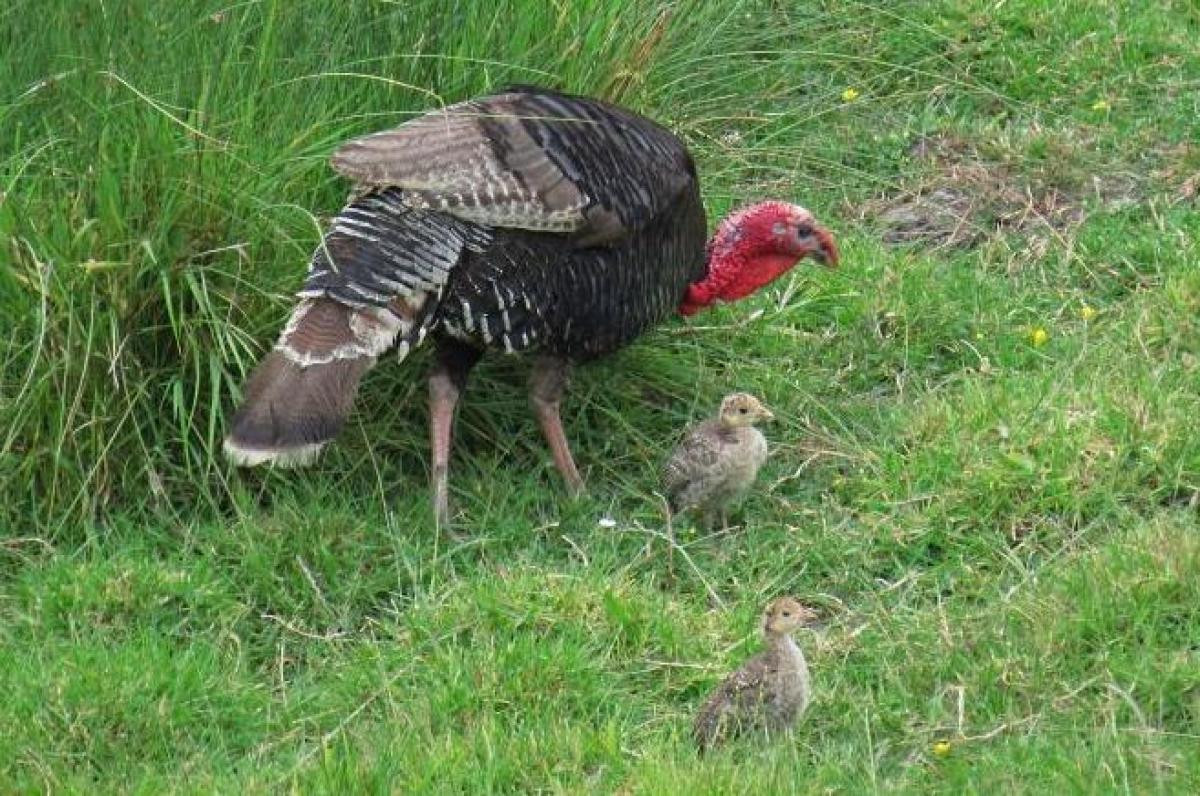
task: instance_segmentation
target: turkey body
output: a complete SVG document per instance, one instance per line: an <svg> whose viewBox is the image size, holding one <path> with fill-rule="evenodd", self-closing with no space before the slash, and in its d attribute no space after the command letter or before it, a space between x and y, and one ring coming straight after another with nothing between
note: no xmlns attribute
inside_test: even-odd
<svg viewBox="0 0 1200 796"><path fill-rule="evenodd" d="M696 506L706 514L723 511L727 505L743 497L755 480L759 469L769 455L767 441L761 432L752 426L728 427L717 418L702 422L690 430L664 468L664 486L672 512L677 512Z"/></svg>
<svg viewBox="0 0 1200 796"><path fill-rule="evenodd" d="M700 749L704 750L741 733L753 730L764 730L772 734L790 729L804 713L811 698L811 679L805 657L790 637L782 636L771 640L767 650L752 658L723 682L706 701L698 714L693 727L693 736Z"/></svg>
<svg viewBox="0 0 1200 796"><path fill-rule="evenodd" d="M698 193L693 188L639 229L617 242L583 247L564 246L563 236L555 233L494 229L488 246L477 253L468 251L450 277L446 292L433 319L433 330L439 337L450 337L477 347L513 352L529 350L544 352L578 362L607 354L621 348L674 313L688 284L704 276L705 221Z"/></svg>
<svg viewBox="0 0 1200 796"><path fill-rule="evenodd" d="M396 298L421 301L428 321L413 329L503 351L543 350L578 361L614 351L676 311L688 285L704 276L706 223L694 166L681 140L656 123L600 101L533 88L521 88L446 109L450 119L471 121L468 135L440 130L437 115L349 144L333 157L336 168L359 179L362 196L343 210L314 256L302 297L328 297L349 306L388 306ZM435 150L425 172L395 174L390 169L420 167L422 146ZM534 199L506 201L505 192ZM512 119L506 126L495 122L496 113ZM538 178L552 187L531 187ZM419 134L396 135L416 126Z"/></svg>
<svg viewBox="0 0 1200 796"><path fill-rule="evenodd" d="M680 139L646 118L599 101L531 87L518 87L429 113L388 131L353 140L334 153L333 167L356 183L350 203L337 215L312 258L299 303L276 344L251 377L225 447L238 464L306 464L343 426L362 376L387 350L396 349L400 358L429 337L438 347L430 387L435 512L445 519L445 475L453 411L469 370L485 350L539 353L531 384L531 400L559 468L572 486L580 485L557 415L568 364L607 354L624 346L677 310L689 285L706 275L706 223L694 163Z"/></svg>

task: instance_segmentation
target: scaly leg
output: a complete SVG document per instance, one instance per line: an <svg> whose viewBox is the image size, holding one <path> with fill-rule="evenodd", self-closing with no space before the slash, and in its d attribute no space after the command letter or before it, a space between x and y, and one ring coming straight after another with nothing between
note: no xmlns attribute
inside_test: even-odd
<svg viewBox="0 0 1200 796"><path fill-rule="evenodd" d="M573 497L583 491L583 482L574 463L562 426L560 415L560 402L568 382L569 364L563 359L549 355L539 357L534 364L530 381L530 398L533 409L552 454L556 466L566 481L568 490Z"/></svg>
<svg viewBox="0 0 1200 796"><path fill-rule="evenodd" d="M483 354L477 350L454 342L439 343L434 367L429 378L431 465L431 492L434 517L439 528L447 527L449 523L448 467L455 409L462 391L465 387L469 371Z"/></svg>

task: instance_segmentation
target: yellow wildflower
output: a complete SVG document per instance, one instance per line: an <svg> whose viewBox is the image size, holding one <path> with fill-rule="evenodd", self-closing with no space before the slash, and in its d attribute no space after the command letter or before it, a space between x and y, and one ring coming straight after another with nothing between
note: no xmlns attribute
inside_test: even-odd
<svg viewBox="0 0 1200 796"><path fill-rule="evenodd" d="M1085 321L1089 321L1095 318L1098 313L1096 309L1087 304L1083 304L1079 311L1080 317Z"/></svg>
<svg viewBox="0 0 1200 796"><path fill-rule="evenodd" d="M948 756L951 751L951 744L947 741L942 740L934 743L932 749L933 754L937 757L943 758Z"/></svg>
<svg viewBox="0 0 1200 796"><path fill-rule="evenodd" d="M1091 107L1092 110L1098 112L1104 112L1109 110L1111 106L1109 102L1103 99L1098 99Z"/></svg>
<svg viewBox="0 0 1200 796"><path fill-rule="evenodd" d="M852 102L860 96L860 92L854 87L848 87L843 92L841 96L844 102Z"/></svg>
<svg viewBox="0 0 1200 796"><path fill-rule="evenodd" d="M1039 347L1045 345L1048 341L1050 336L1047 330L1041 326L1037 326L1032 329L1030 333L1030 340L1035 347Z"/></svg>

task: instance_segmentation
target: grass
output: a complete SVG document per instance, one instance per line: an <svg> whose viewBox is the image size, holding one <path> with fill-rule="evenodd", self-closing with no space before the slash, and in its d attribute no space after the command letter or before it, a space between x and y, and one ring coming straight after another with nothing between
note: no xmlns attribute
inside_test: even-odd
<svg viewBox="0 0 1200 796"><path fill-rule="evenodd" d="M1200 174L1200 16L1191 2L710 2L452 3L25 3L0 10L0 326L0 776L7 790L601 791L1200 791L1200 226L1194 175ZM434 533L427 510L423 356L373 372L351 425L315 469L295 473L235 472L217 452L242 376L275 334L324 218L339 207L346 188L324 164L335 143L429 107L517 80L612 96L675 127L696 151L711 215L764 194L801 200L838 232L845 258L838 273L804 269L755 300L662 328L613 358L580 369L564 413L590 494L566 501L524 403L524 364L496 357L479 369L461 413L451 476L467 542ZM734 534L707 538L681 528L683 554L667 555L654 474L678 431L734 387L758 392L776 411L772 459ZM686 732L704 692L757 646L754 620L765 600L786 591L821 608L829 624L804 636L819 694L793 738L696 759ZM885 245L889 213L949 195L967 203L972 245Z"/></svg>

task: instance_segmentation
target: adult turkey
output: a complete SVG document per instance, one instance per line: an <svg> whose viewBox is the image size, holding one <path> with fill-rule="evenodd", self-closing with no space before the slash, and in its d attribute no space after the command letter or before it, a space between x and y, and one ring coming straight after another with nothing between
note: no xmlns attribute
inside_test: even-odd
<svg viewBox="0 0 1200 796"><path fill-rule="evenodd" d="M706 248L706 223L695 166L683 142L667 129L633 112L601 101L530 86L515 86L502 92L443 107L389 130L349 141L332 155L333 168L355 182L354 192L315 251L297 305L278 340L251 376L223 447L237 465L305 465L338 433L349 413L361 378L383 353L396 347L400 359L429 336L436 343L435 362L429 379L432 495L435 517L448 521L448 463L454 410L470 369L487 349L537 353L530 382L531 403L557 466L573 493L582 487L558 413L570 364L613 352L677 311L687 316L717 301L741 298L770 282L808 254L832 266L839 256L833 239L801 206L769 201L744 208L725 219Z"/></svg>

